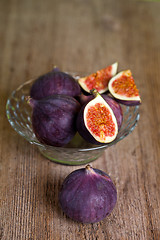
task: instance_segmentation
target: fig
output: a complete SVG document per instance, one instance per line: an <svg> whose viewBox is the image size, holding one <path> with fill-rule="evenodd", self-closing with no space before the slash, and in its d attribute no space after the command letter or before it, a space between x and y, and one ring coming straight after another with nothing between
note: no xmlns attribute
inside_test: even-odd
<svg viewBox="0 0 160 240"><path fill-rule="evenodd" d="M141 101L138 89L137 88L134 79L130 70L126 70L120 72L116 75L110 80L108 85L109 91L112 95L115 98L121 103L130 106L138 105L142 102Z"/></svg>
<svg viewBox="0 0 160 240"><path fill-rule="evenodd" d="M59 147L65 145L72 139L76 132L76 118L78 113L80 109L80 105L77 100L70 96L62 95L54 95L38 100L28 97L27 98L28 103L32 106L33 109L32 114L32 124L33 130L37 138L40 142L45 144Z"/></svg>
<svg viewBox="0 0 160 240"><path fill-rule="evenodd" d="M111 108L112 109L117 121L118 126L118 130L119 130L122 124L123 118L123 113L122 109L120 105L115 99L110 96L106 94L101 94L101 95ZM87 96L82 93L79 97L79 101L82 106L85 104L87 104L90 100L94 99L94 96L92 95L87 95Z"/></svg>
<svg viewBox="0 0 160 240"><path fill-rule="evenodd" d="M118 124L114 113L112 109L109 105L99 93L95 90L92 91L95 96L93 100L89 101L87 104L82 107L78 114L77 121L77 129L80 135L87 141L93 144L99 144L112 142L116 137L118 133Z"/></svg>
<svg viewBox="0 0 160 240"><path fill-rule="evenodd" d="M81 92L80 86L79 85L77 81L69 74L61 71L56 67L51 71L37 78L33 84L31 88L30 93L31 98L33 98L39 100L43 98L47 97L51 95L56 94L66 95L74 97L80 94Z"/></svg>
<svg viewBox="0 0 160 240"><path fill-rule="evenodd" d="M91 91L89 90L96 89L99 93L103 93L107 91L108 89L108 83L109 81L117 72L118 63L117 62L109 66L107 66L107 67L97 71L98 72L93 73L88 76L84 77L78 79L78 82L82 88L84 90L89 93Z"/></svg>
<svg viewBox="0 0 160 240"><path fill-rule="evenodd" d="M93 223L98 222L104 219L108 215L112 212L116 204L117 198L117 192L116 188L111 179L109 175L99 169L93 168L89 165L85 167L74 171L67 176L63 182L61 190L59 194L59 199L60 205L64 213L73 220L78 221L84 223Z"/></svg>

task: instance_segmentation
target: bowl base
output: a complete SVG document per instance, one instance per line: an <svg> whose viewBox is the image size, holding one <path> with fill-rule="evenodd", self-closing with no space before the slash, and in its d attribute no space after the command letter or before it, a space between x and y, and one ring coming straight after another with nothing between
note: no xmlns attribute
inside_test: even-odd
<svg viewBox="0 0 160 240"><path fill-rule="evenodd" d="M70 155L65 160L64 156L62 160L61 157L55 156L56 157L51 156L43 149L39 148L40 153L46 158L56 163L66 165L76 166L80 165L87 164L99 158L103 153L103 151L100 152L96 154L93 155L95 156L91 156L87 158L87 156L86 156L83 158L79 156L79 159L77 156L74 160L74 157Z"/></svg>

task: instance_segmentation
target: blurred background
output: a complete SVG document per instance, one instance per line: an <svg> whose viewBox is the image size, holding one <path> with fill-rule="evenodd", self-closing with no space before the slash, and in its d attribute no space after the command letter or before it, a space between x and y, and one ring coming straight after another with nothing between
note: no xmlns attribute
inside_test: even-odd
<svg viewBox="0 0 160 240"><path fill-rule="evenodd" d="M153 61L157 56L157 49L159 42L155 35L159 34L158 21L154 16L158 15L159 11L155 2L115 0L99 1L88 0L50 1L46 1L16 0L8 1L1 0L1 65L5 71L0 74L7 74L9 78L14 78L21 82L52 69L53 65L57 65L64 70L83 72L91 72L103 67L118 60L120 69L131 68L137 76L138 72L144 72L144 62L147 55L146 53L150 51L155 55Z"/></svg>
<svg viewBox="0 0 160 240"><path fill-rule="evenodd" d="M1 232L0 236L1 240L21 239L29 240L50 239L55 240L60 239L115 240L142 239L147 240L160 239L159 222L159 216L160 154L160 66L160 1L126 0L26 0L0 0L0 7L0 134L0 141L1 171L0 178L2 195L1 208ZM65 217L58 207L58 191L63 180L69 173L80 167L68 167L50 162L42 157L37 150L23 139L12 129L7 120L5 107L7 99L13 90L25 82L51 70L56 65L63 71L82 73L92 73L115 62L119 63L118 71L128 69L132 71L136 84L139 89L142 100L142 105L140 109L140 120L134 132L115 146L108 149L102 157L94 162L94 166L107 172L116 184L118 191L118 202L112 215L100 223L89 225L78 224Z"/></svg>

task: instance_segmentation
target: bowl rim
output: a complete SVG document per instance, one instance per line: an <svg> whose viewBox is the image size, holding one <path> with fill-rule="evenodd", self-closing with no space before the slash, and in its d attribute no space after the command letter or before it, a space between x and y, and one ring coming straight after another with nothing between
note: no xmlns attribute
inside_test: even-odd
<svg viewBox="0 0 160 240"><path fill-rule="evenodd" d="M123 135L118 138L116 137L117 138L113 141L109 143L97 145L93 145L87 148L86 147L82 148L78 147L63 147L65 146L59 147L53 146L41 143L37 140L36 139L34 140L31 139L23 133L18 130L13 123L10 112L9 107L10 100L13 98L15 93L19 91L24 87L29 84L30 84L36 80L36 78L31 78L33 79L30 79L20 85L14 90L12 92L8 98L6 104L6 115L9 122L11 126L18 134L26 139L30 144L34 144L41 148L48 149L48 148L55 149L61 149L65 151L68 149L68 150L72 150L76 151L83 152L98 150L102 150L111 146L114 145L127 136L134 130L137 125L138 122L140 117L139 109L140 105L132 106L128 106L121 104L119 104L124 106L122 107L126 107L126 109L134 108L137 113L134 124L125 135ZM75 79L79 79L79 75L75 73L65 72L75 77Z"/></svg>

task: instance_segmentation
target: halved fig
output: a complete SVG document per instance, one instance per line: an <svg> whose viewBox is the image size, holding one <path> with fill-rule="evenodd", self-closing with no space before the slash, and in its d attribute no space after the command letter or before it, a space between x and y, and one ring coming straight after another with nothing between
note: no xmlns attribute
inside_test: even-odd
<svg viewBox="0 0 160 240"><path fill-rule="evenodd" d="M90 93L90 90L95 89L100 93L103 93L107 91L108 89L108 83L109 81L117 72L118 63L117 62L109 66L107 66L107 67L97 71L98 72L93 73L88 76L80 78L79 78L78 82L82 88L84 90L89 93Z"/></svg>
<svg viewBox="0 0 160 240"><path fill-rule="evenodd" d="M118 130L119 130L122 124L123 118L123 112L120 104L112 97L106 94L101 94L101 95L104 99L109 105L113 111L114 114L116 118L118 126ZM84 95L82 92L78 99L82 107L85 103L86 104L93 99L94 99L94 96L92 95Z"/></svg>
<svg viewBox="0 0 160 240"><path fill-rule="evenodd" d="M78 114L77 121L77 129L80 135L87 141L94 144L99 144L112 142L116 137L118 132L118 124L115 116L113 111L109 105L103 98L96 90L94 90L95 98L87 103L87 104L83 106Z"/></svg>
<svg viewBox="0 0 160 240"><path fill-rule="evenodd" d="M120 72L116 75L110 80L108 85L109 91L115 99L116 98L120 103L131 106L134 105L138 105L142 102L141 101L138 89L137 88L134 79L130 70L126 70Z"/></svg>

